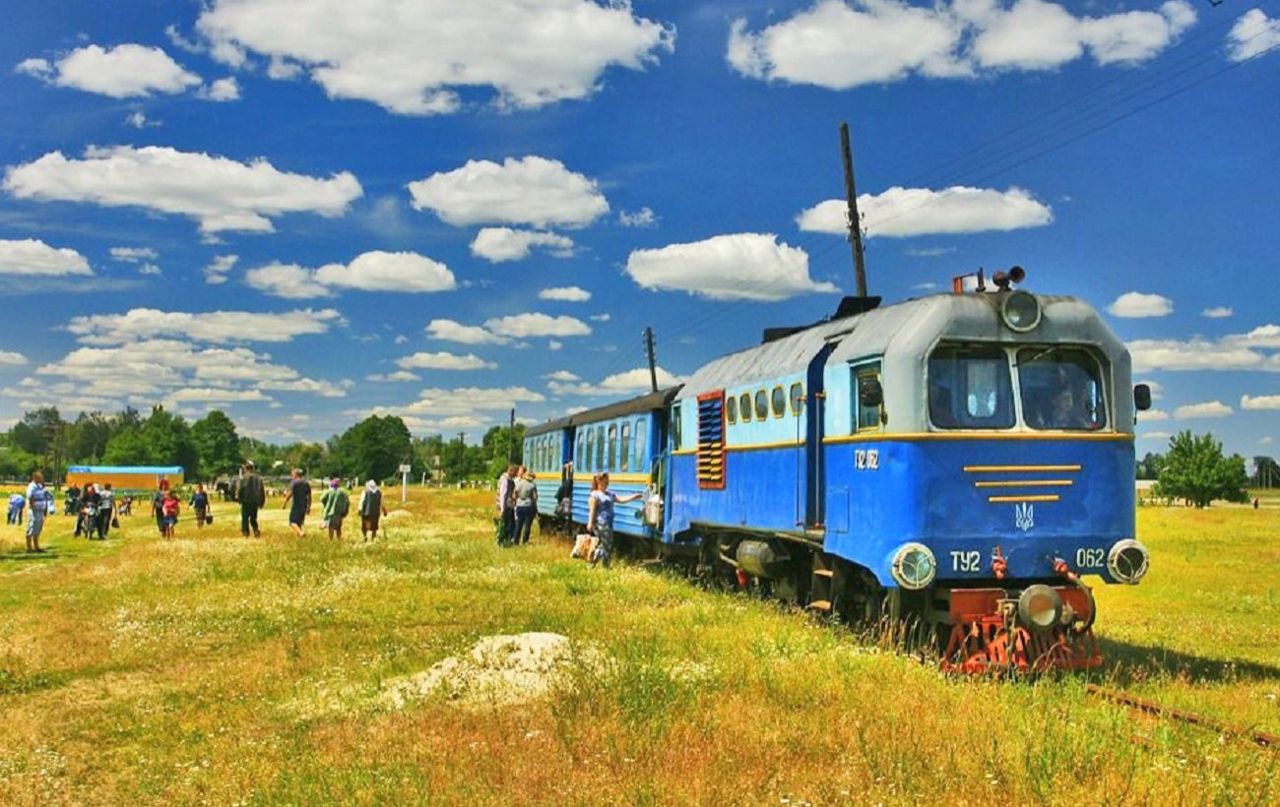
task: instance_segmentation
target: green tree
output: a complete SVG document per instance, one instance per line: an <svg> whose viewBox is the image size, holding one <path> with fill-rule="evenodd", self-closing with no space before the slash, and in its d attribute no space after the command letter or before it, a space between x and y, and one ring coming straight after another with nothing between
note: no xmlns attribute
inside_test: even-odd
<svg viewBox="0 0 1280 807"><path fill-rule="evenodd" d="M157 405L141 427L140 434L146 445L150 463L161 465L179 465L183 467L186 476L193 479L199 478L199 456L189 428L184 419L179 416L166 411L162 406Z"/></svg>
<svg viewBox="0 0 1280 807"><path fill-rule="evenodd" d="M482 439L482 444L487 476L496 479L507 467L509 463L521 464L523 460L523 438L526 426L518 423L513 430L508 426L495 426L489 429Z"/></svg>
<svg viewBox="0 0 1280 807"><path fill-rule="evenodd" d="M25 481L33 471L41 467L40 458L14 445L0 447L0 478L19 481Z"/></svg>
<svg viewBox="0 0 1280 807"><path fill-rule="evenodd" d="M412 457L412 445L411 436L408 429L399 417L389 415L384 417L371 416L354 425L338 438L335 465L338 472L345 476L356 476L362 479L372 478L383 480L390 478L401 464Z"/></svg>
<svg viewBox="0 0 1280 807"><path fill-rule="evenodd" d="M1254 486L1270 488L1280 486L1280 466L1274 458L1269 456L1254 456L1254 462L1255 472L1253 482Z"/></svg>
<svg viewBox="0 0 1280 807"><path fill-rule="evenodd" d="M1247 486L1248 482L1243 456L1235 455L1228 457L1223 455L1221 442L1214 439L1211 434L1194 435L1189 431L1183 431L1172 438L1154 493L1160 497L1186 500L1198 508L1206 507L1215 499L1237 502L1248 502Z"/></svg>
<svg viewBox="0 0 1280 807"><path fill-rule="evenodd" d="M146 442L139 427L126 427L114 433L109 440L104 451L103 462L110 465L144 465L152 463L152 458Z"/></svg>
<svg viewBox="0 0 1280 807"><path fill-rule="evenodd" d="M1166 458L1162 455L1157 453L1148 452L1142 459L1136 463L1136 478L1143 480L1155 480L1159 478L1161 469Z"/></svg>
<svg viewBox="0 0 1280 807"><path fill-rule="evenodd" d="M191 438L195 445L199 459L199 466L203 473L214 476L234 474L242 463L240 439L236 431L235 425L227 415L218 410L213 410L191 425Z"/></svg>
<svg viewBox="0 0 1280 807"><path fill-rule="evenodd" d="M69 460L81 463L93 463L104 457L106 446L112 434L112 424L103 413L96 411L88 414L81 412L74 423L69 427L68 450Z"/></svg>

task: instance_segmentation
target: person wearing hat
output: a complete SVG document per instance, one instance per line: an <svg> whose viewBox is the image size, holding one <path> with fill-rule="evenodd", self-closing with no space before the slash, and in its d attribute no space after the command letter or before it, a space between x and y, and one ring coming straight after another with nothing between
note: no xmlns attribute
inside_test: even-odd
<svg viewBox="0 0 1280 807"><path fill-rule="evenodd" d="M341 540L342 536L342 523L349 510L349 498L345 490L341 487L339 479L335 477L330 480L327 490L321 495L322 517L326 524L330 539Z"/></svg>
<svg viewBox="0 0 1280 807"><path fill-rule="evenodd" d="M253 460L246 460L242 469L242 474L238 490L238 494L241 510L241 533L243 537L249 537L251 527L253 535L256 539L261 537L257 517L259 508L265 504L265 489L261 478L256 474Z"/></svg>

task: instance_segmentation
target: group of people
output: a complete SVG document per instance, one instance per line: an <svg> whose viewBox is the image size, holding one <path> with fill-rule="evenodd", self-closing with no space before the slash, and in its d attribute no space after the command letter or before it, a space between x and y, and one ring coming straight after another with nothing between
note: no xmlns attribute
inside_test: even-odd
<svg viewBox="0 0 1280 807"><path fill-rule="evenodd" d="M245 461L237 487L237 496L241 510L241 533L243 537L261 538L257 514L266 503L266 489L252 461ZM290 486L284 497L282 507L289 510L288 523L295 537L302 538L305 533L305 522L312 509L312 487L300 467L291 470ZM329 538L341 540L343 523L350 510L350 495L342 486L341 480L335 477L329 481L320 497L321 513ZM357 505L363 540L378 536L381 518L388 515L377 480L369 479L363 488Z"/></svg>
<svg viewBox="0 0 1280 807"><path fill-rule="evenodd" d="M535 475L526 466L509 465L498 480L496 541L503 546L514 546L528 543L533 522L538 518L538 495ZM644 492L621 496L609 489L609 476L607 472L593 475L588 500L587 531L589 545L584 548L576 546L572 556L585 555L592 566L600 563L608 569L613 552L614 505L643 499ZM567 463L562 468L561 483L556 492L556 515L566 527L572 523L573 463Z"/></svg>

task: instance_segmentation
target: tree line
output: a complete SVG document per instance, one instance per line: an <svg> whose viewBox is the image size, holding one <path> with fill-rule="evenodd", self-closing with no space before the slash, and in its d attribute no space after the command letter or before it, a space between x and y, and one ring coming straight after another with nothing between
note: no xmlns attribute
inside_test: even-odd
<svg viewBox="0 0 1280 807"><path fill-rule="evenodd" d="M1248 475L1244 457L1238 454L1224 455L1221 443L1210 434L1194 435L1188 430L1172 436L1166 454L1148 452L1136 465L1137 479L1156 481L1151 494L1157 498L1184 501L1198 508L1207 506L1214 500L1242 503L1249 501L1249 486L1268 487L1280 483L1280 473L1273 458L1264 456L1254 457L1255 473L1252 478Z"/></svg>
<svg viewBox="0 0 1280 807"><path fill-rule="evenodd" d="M0 437L0 479L23 479L38 468L52 481L62 480L69 465L181 465L188 480L208 480L236 474L245 459L252 459L262 473L283 475L296 466L314 476L388 480L397 475L400 464L411 464L415 479L425 472L432 479L449 482L497 477L509 462L521 462L524 425L490 427L479 444L468 444L461 433L451 440L439 435L415 439L401 418L394 416L369 416L322 443L301 441L279 445L239 435L234 421L217 409L192 422L157 405L147 417L131 406L113 415L81 412L72 422L64 419L55 406L29 411Z"/></svg>

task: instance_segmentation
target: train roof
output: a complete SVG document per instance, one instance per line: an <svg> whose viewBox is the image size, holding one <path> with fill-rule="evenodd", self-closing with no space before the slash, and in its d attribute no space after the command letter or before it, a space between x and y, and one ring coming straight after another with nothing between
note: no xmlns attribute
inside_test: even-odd
<svg viewBox="0 0 1280 807"><path fill-rule="evenodd" d="M664 409L679 393L682 386L678 385L632 398L576 413L572 415L543 423L526 429L525 436L531 437L583 424L599 422L626 415Z"/></svg>
<svg viewBox="0 0 1280 807"><path fill-rule="evenodd" d="M923 353L940 334L960 339L1037 343L1073 341L1098 345L1112 360L1125 349L1090 305L1071 296L1036 295L1044 312L1042 324L1030 333L1016 334L1000 324L999 305L1003 295L992 293L944 294L926 296L815 324L784 337L735 352L704 365L689 376L684 385L686 396L805 372L810 361L828 341L839 342L828 361L839 362L884 354L891 345Z"/></svg>

